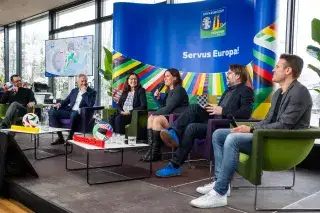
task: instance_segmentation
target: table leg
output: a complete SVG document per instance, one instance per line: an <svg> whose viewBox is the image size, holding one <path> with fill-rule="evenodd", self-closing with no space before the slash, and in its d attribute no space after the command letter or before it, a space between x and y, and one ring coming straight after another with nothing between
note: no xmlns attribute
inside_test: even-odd
<svg viewBox="0 0 320 213"><path fill-rule="evenodd" d="M90 180L90 169L98 169L115 167L123 165L124 154L124 150L122 148L121 151L121 163L119 164L114 165L98 166L94 167L90 167L90 151L88 150L86 150L86 165L85 167L75 168L68 168L68 157L67 150L66 148L65 161L66 170L71 171L87 170L86 171L86 180L89 185L95 185L108 183L121 182L126 181L137 180L141 179L150 178L152 173L152 162L150 162L150 170L148 174L148 175L131 178L131 177L124 176L125 178L126 179L114 180L110 181L92 182Z"/></svg>
<svg viewBox="0 0 320 213"><path fill-rule="evenodd" d="M48 153L52 155L49 156L43 157L42 158L38 158L37 154L37 150L36 148L38 143L39 145L39 138L40 138L39 134L35 134L37 135L34 135L35 140L34 141L34 146L35 148L34 152L34 156L36 160L40 160L47 159L59 156L62 156L66 154L64 153L54 154ZM66 143L65 147L66 145L66 150L67 154L68 154L72 153L73 149L73 147L71 143L71 148L70 152L67 152L68 147Z"/></svg>

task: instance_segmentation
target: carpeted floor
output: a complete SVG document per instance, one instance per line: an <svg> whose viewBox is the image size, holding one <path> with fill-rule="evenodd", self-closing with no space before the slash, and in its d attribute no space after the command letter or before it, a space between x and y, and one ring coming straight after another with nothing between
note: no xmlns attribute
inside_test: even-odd
<svg viewBox="0 0 320 213"><path fill-rule="evenodd" d="M154 172L151 178L141 180L90 186L86 183L85 171L66 171L65 166L65 160L64 156L37 161L33 157L33 150L24 151L28 158L40 176L38 179L15 179L16 182L44 198L73 212L79 213L114 212L118 213L169 212L249 212L255 212L253 207L254 201L254 189L247 189L231 190L231 195L228 199L228 207L213 209L197 209L190 206L189 202L200 194L194 191L198 185L208 183L209 169L207 161L194 163L195 168L188 168L187 163L182 169L181 177L159 178L154 176ZM272 190L262 189L258 191L258 206L265 208L276 207L280 208L289 207L320 208L320 172L297 169L296 184L293 190ZM134 150L124 152L124 160L125 166L121 168L91 170L91 178L96 181L118 179L124 176L137 175L149 168L149 164L140 162L139 159L143 152L138 153ZM292 181L292 171L276 173L263 172L263 185L290 185ZM113 153L97 151L92 154L90 165L97 166L121 162L120 153ZM51 135L41 137L40 148L39 156L49 155L52 148L64 151L63 145L55 146L50 146ZM85 152L80 148L75 148L68 163L76 167L85 165ZM22 135L17 135L16 139L22 148L33 147L29 137ZM231 185L238 186L251 185L236 174ZM163 161L153 164L153 172L169 163Z"/></svg>

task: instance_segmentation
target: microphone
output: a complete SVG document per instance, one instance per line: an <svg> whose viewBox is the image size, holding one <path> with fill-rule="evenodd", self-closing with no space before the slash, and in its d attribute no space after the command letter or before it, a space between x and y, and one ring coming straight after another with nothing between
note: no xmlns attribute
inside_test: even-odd
<svg viewBox="0 0 320 213"><path fill-rule="evenodd" d="M234 128L238 126L235 119L232 114L228 114L227 116L227 120L228 119L230 123Z"/></svg>
<svg viewBox="0 0 320 213"><path fill-rule="evenodd" d="M159 87L159 89L158 87L159 93L165 86L165 84L166 83L162 82Z"/></svg>

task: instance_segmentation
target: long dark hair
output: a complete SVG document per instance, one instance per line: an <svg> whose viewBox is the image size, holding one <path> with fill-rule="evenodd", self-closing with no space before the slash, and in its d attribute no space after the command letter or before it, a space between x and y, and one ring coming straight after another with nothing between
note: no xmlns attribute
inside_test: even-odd
<svg viewBox="0 0 320 213"><path fill-rule="evenodd" d="M128 81L131 75L132 77L132 75L136 76L137 80L137 84L135 88L135 90L140 88L143 86L141 86L139 78L137 74L135 73L131 73L127 76L124 86L123 93L128 93L131 89L129 83L128 85Z"/></svg>
<svg viewBox="0 0 320 213"><path fill-rule="evenodd" d="M174 77L176 77L176 79L173 83L174 87L176 87L178 85L182 85L182 80L180 74L180 73L177 69L173 68L170 68L166 70L165 73L167 72L171 72L169 73Z"/></svg>

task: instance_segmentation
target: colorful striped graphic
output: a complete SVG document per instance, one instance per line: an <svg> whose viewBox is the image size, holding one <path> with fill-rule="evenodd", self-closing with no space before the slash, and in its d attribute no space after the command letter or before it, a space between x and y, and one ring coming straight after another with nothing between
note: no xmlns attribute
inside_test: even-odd
<svg viewBox="0 0 320 213"><path fill-rule="evenodd" d="M156 89L159 84L163 81L164 71L165 73L166 68L161 68L155 67L151 65L141 63L141 62L124 56L118 52L114 52L113 55L113 88L116 89L121 90L123 87L128 73L133 72L137 74L143 87L145 88L147 92L151 92ZM226 71L222 71L221 73L206 73L184 72L180 73L182 77L183 81L183 86L186 90L188 94L197 96L206 95L221 96L224 91L227 87L226 78ZM247 67L249 68L248 71L252 70L250 63Z"/></svg>
<svg viewBox="0 0 320 213"><path fill-rule="evenodd" d="M157 103L153 98L152 94L157 87L162 83L164 75L166 68L161 68L155 67L151 65L141 63L141 62L122 55L122 54L118 52L113 52L113 65L112 63L113 70L113 86L114 94L118 97L113 97L115 101L121 94L121 90L123 89L126 78L129 73L133 72L137 74L143 87L146 89L148 98L148 107L151 109L157 107ZM193 102L197 100L197 96L207 95L212 97L213 96L218 97L214 100L219 100L219 98L227 88L226 75L227 71L223 71L219 73L207 73L185 72L180 72L183 81L182 85L186 90L189 96L190 101L193 100ZM250 78L253 79L253 70L252 63L249 63L247 66ZM253 84L249 79L248 84L251 88ZM165 88L163 88L162 93L165 93Z"/></svg>
<svg viewBox="0 0 320 213"><path fill-rule="evenodd" d="M148 98L148 104L149 108L155 108L159 106L154 99L152 94L155 89L162 83L165 70L165 68L158 68L127 57L118 52L113 52L113 88L117 97L113 97L115 99L119 98L120 92L123 88L127 76L130 72L134 72L139 76L142 86L146 89ZM196 100L195 96L203 96L201 95L216 96L218 101L220 97L227 88L226 77L227 71L217 73L206 73L184 72L180 72L183 81L182 85L186 90L191 100ZM271 82L272 77L270 69L266 70L261 68L252 62L250 62L246 67L248 71L249 77L247 85L255 89L255 100L253 117L258 118L264 117L270 105L270 95L273 91L272 87L268 86ZM264 63L270 63L274 66L275 61L274 57L259 53L253 49L255 60L260 60ZM263 44L261 39L266 37L257 35L255 38L256 43ZM269 39L264 42L273 42L274 40ZM255 80L257 79L260 81L260 86ZM165 92L165 87L164 89L160 92ZM255 85L259 85L256 89ZM261 83L268 83L265 85Z"/></svg>
<svg viewBox="0 0 320 213"><path fill-rule="evenodd" d="M252 77L254 78L253 82L253 86L256 88L255 93L255 100L254 111L251 117L262 119L264 118L271 104L271 95L273 91L272 75L272 70L276 63L276 27L275 29L276 23L273 23L263 29L255 35L254 40L253 57L254 55L253 66L253 73Z"/></svg>

